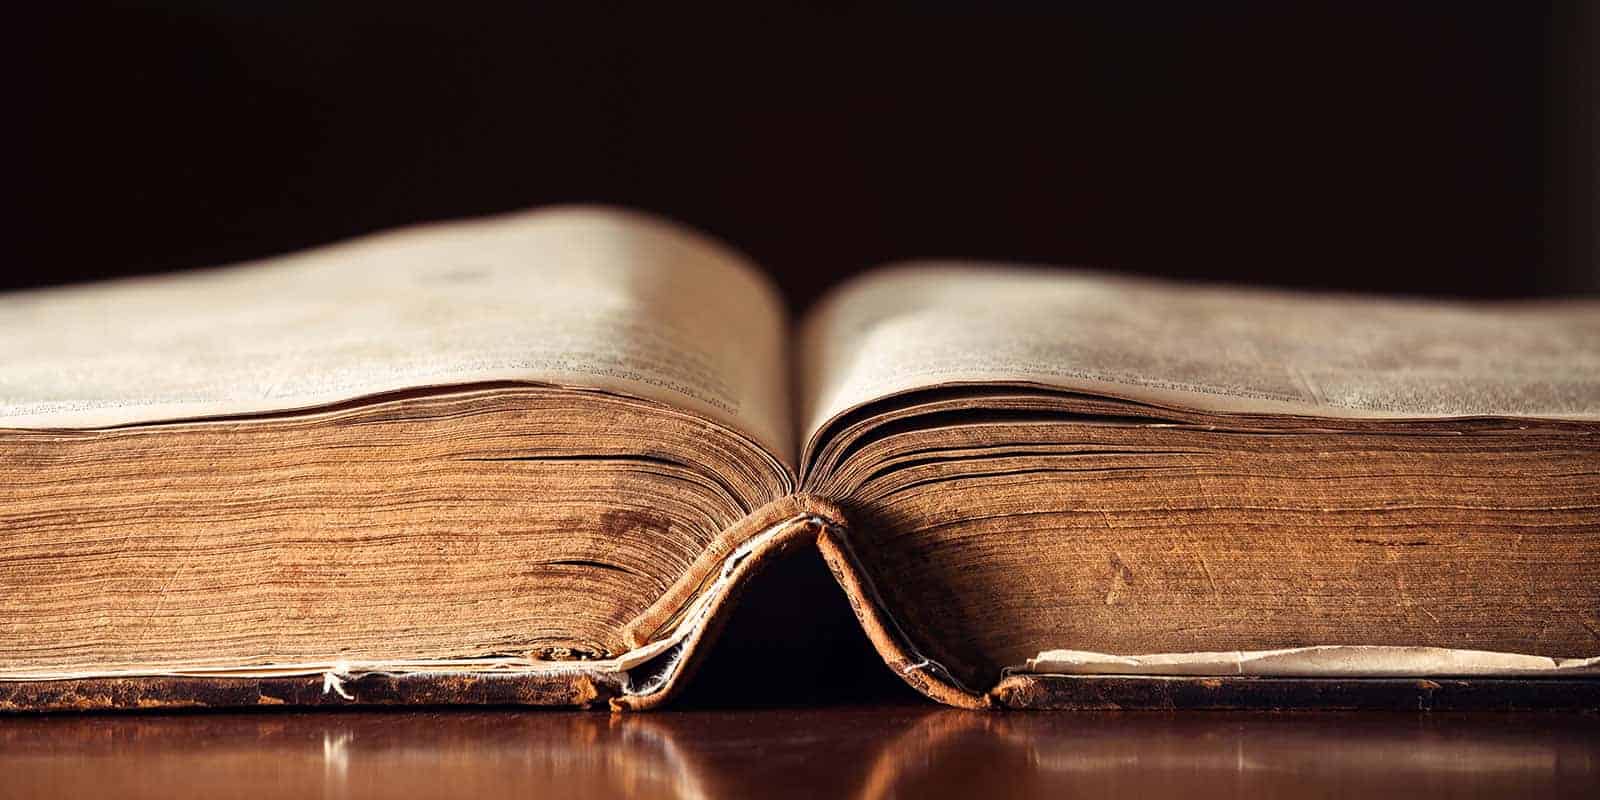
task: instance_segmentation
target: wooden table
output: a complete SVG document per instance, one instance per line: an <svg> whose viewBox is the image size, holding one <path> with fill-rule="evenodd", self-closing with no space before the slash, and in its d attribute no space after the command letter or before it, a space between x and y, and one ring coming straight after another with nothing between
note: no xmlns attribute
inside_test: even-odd
<svg viewBox="0 0 1600 800"><path fill-rule="evenodd" d="M1258 795L1395 797L1600 797L1600 715L1514 714L975 713L918 703L819 709L704 710L615 715L602 712L479 710L0 716L0 797L473 797L483 800L518 797L873 797L940 798L1180 796L1194 798Z"/></svg>

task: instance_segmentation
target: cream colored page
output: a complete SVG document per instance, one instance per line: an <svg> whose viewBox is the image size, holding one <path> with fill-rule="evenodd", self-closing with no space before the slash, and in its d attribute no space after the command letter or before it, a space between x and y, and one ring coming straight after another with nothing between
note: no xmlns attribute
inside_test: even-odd
<svg viewBox="0 0 1600 800"><path fill-rule="evenodd" d="M568 208L408 229L276 259L212 270L0 296L0 428L83 428L300 408L388 391L491 380L529 381L628 393L695 411L747 433L785 460L792 453L783 308L774 291L745 260L696 234L644 215L606 209Z"/></svg>
<svg viewBox="0 0 1600 800"><path fill-rule="evenodd" d="M806 321L801 345L806 435L842 411L897 392L956 382L1010 381L1036 383L1218 412L1294 413L1349 417L1440 417L1489 415L1600 419L1600 301L1471 305L1189 286L1074 271L929 263L880 269L834 292Z"/></svg>
<svg viewBox="0 0 1600 800"><path fill-rule="evenodd" d="M1273 650L1178 653L1125 656L1068 650L1044 651L1013 672L1039 674L1209 676L1238 675L1293 677L1432 677L1488 675L1499 676L1555 676L1600 675L1600 657L1562 658L1501 652L1428 647L1327 645Z"/></svg>

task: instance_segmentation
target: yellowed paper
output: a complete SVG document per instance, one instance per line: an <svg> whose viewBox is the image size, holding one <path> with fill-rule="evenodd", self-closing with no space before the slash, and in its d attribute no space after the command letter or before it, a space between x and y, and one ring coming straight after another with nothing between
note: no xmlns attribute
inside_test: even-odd
<svg viewBox="0 0 1600 800"><path fill-rule="evenodd" d="M806 319L801 339L804 427L808 436L834 416L859 405L900 392L955 383L1011 382L1039 384L1206 411L1404 418L1486 416L1600 419L1600 301L1459 304L1180 285L1076 271L929 263L879 269L835 291Z"/></svg>
<svg viewBox="0 0 1600 800"><path fill-rule="evenodd" d="M1600 657L1562 658L1499 652L1426 647L1374 646L1317 646L1274 650L1177 653L1124 656L1072 650L1044 651L1014 672L1041 674L1189 676L1368 677L1566 676L1600 675Z"/></svg>
<svg viewBox="0 0 1600 800"><path fill-rule="evenodd" d="M570 208L401 230L300 254L213 270L0 296L0 428L88 428L302 408L395 390L484 381L528 381L619 392L687 408L743 431L786 460L792 455L783 304L768 283L741 257L697 235L650 217L606 209Z"/></svg>

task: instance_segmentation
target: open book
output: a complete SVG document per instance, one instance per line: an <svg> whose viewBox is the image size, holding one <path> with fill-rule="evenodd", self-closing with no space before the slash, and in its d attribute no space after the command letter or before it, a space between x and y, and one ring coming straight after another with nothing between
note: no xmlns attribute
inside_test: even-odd
<svg viewBox="0 0 1600 800"><path fill-rule="evenodd" d="M626 211L574 208L403 230L257 264L0 296L0 707L48 708L349 702L500 702L651 707L680 685L746 580L785 547L818 547L889 666L926 695L956 705L1075 705L1110 686L1167 704L1175 691L1245 691L1309 677L1333 681L1510 678L1592 686L1600 650L1600 302L1578 301L1468 305L1180 285L1072 271L946 263L887 266L839 287L791 329L782 301L756 268L722 245L672 224Z"/></svg>

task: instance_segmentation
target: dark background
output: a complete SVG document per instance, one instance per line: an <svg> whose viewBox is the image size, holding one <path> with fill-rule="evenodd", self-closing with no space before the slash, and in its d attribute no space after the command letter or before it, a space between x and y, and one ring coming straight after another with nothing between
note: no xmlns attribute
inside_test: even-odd
<svg viewBox="0 0 1600 800"><path fill-rule="evenodd" d="M400 224L570 201L603 201L654 209L732 241L773 272L800 307L841 276L883 260L917 256L969 256L1083 264L1167 275L1398 292L1483 296L1546 294L1600 288L1593 260L1593 10L1589 3L1108 3L1049 13L1025 5L895 12L840 4L684 15L489 8L461 3L214 4L170 2L77 7L16 27L8 126L30 138L9 184L21 210L6 245L11 287L214 264L303 247Z"/></svg>
<svg viewBox="0 0 1600 800"><path fill-rule="evenodd" d="M842 4L689 14L488 8L466 4L254 4L225 7L170 2L73 7L11 24L5 124L25 139L5 180L13 199L2 289L214 264L276 253L401 224L561 202L596 201L645 207L706 230L742 248L774 274L799 309L843 276L889 258L963 256L1081 264L1172 276L1377 291L1493 297L1600 291L1595 259L1594 10L1588 3L1111 3L1050 12L1025 6L889 11ZM806 556L759 585L694 691L706 702L782 685L796 702L816 693L895 691L894 682L856 683L869 656L815 558ZM758 657L780 649L797 665L755 674Z"/></svg>

